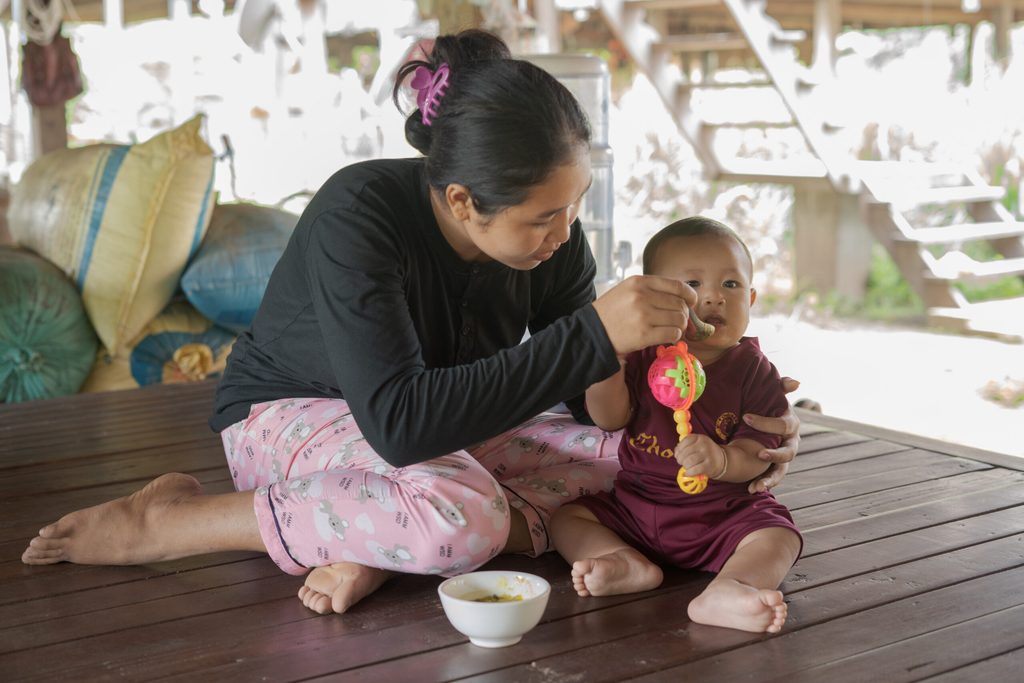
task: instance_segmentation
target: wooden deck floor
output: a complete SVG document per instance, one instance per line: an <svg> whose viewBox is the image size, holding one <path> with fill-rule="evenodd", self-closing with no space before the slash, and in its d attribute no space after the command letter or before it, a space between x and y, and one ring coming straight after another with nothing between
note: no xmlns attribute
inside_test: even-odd
<svg viewBox="0 0 1024 683"><path fill-rule="evenodd" d="M706 585L710 575L670 570L661 589L637 595L581 600L570 589L567 567L554 553L538 560L502 556L494 565L539 573L552 581L553 593L543 621L516 646L499 650L478 649L448 625L436 596L437 577L401 576L345 616L314 616L293 597L301 581L281 573L266 557L245 553L227 553L141 567L23 566L17 558L36 529L66 512L126 494L160 473L173 470L194 473L212 492L231 489L218 438L205 427L213 391L210 383L65 398L47 402L0 407L0 680L176 679L193 681L310 680L423 681L751 681L1020 681L1024 657L1024 462L806 414L802 452L778 493L805 532L806 551L784 584L791 616L782 634L770 638L689 623L684 605Z"/></svg>

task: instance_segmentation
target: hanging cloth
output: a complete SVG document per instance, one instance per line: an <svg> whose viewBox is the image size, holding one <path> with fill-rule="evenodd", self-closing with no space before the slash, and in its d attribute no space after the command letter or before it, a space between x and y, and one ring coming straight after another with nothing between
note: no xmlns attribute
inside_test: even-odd
<svg viewBox="0 0 1024 683"><path fill-rule="evenodd" d="M67 37L59 33L59 27L58 32L48 44L43 45L30 41L23 46L22 85L32 105L38 107L60 105L82 93L83 89L78 59L72 50L70 42Z"/></svg>

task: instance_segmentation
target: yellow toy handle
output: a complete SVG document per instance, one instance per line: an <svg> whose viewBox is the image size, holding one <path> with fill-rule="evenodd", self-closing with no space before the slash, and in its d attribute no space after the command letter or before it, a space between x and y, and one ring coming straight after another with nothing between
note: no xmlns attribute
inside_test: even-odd
<svg viewBox="0 0 1024 683"><path fill-rule="evenodd" d="M696 494L700 493L706 489L708 482L707 476L702 474L695 477L686 476L686 471L684 467L680 467L677 474L677 483L681 490L688 494ZM680 440L686 437L691 432L689 411L686 409L678 409L673 412L673 417L676 424L676 430Z"/></svg>

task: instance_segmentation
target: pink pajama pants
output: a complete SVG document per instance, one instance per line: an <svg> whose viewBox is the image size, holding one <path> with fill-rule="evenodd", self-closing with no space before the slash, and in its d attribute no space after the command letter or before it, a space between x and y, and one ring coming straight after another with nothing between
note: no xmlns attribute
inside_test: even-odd
<svg viewBox="0 0 1024 683"><path fill-rule="evenodd" d="M253 405L248 418L222 431L222 438L236 490L255 490L254 505L260 531L269 555L287 573L300 575L317 566L347 561L409 573L455 575L477 568L503 550L510 531L509 504L524 514L532 535L534 556L550 548L547 530L551 515L559 506L587 493L610 491L619 468L617 452L621 432L610 433L576 423L569 415L546 413L476 446L414 465L397 468L387 464L367 443L342 399L287 399Z"/></svg>

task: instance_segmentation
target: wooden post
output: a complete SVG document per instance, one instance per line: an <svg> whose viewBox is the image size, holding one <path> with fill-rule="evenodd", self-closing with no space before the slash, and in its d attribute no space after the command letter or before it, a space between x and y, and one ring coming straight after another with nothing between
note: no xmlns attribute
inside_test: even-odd
<svg viewBox="0 0 1024 683"><path fill-rule="evenodd" d="M67 148L67 133L66 110L65 103L48 106L33 106L31 118L32 126L33 158L37 158L47 152Z"/></svg>
<svg viewBox="0 0 1024 683"><path fill-rule="evenodd" d="M993 10L993 17L995 52L995 59L1005 67L1009 62L1011 47L1010 32L1013 26L1014 10L1011 0L1002 0Z"/></svg>
<svg viewBox="0 0 1024 683"><path fill-rule="evenodd" d="M835 40L841 28L841 21L840 0L815 0L814 9L813 54L811 70L820 77L833 78L835 73L836 57Z"/></svg>
<svg viewBox="0 0 1024 683"><path fill-rule="evenodd" d="M124 23L123 0L103 0L103 12L104 22L107 27L114 29L123 29Z"/></svg>
<svg viewBox="0 0 1024 683"><path fill-rule="evenodd" d="M481 21L481 16L477 6L465 0L435 0L435 10L439 23L439 31L440 35L455 33L461 30L480 27Z"/></svg>
<svg viewBox="0 0 1024 683"><path fill-rule="evenodd" d="M66 110L65 103L48 106L30 106L29 131L29 140L30 158L25 161L29 162L48 152L67 147L67 133ZM22 37L22 20L23 4L22 0L14 0L12 7L12 14L16 27L15 34L16 50L15 54L20 58Z"/></svg>
<svg viewBox="0 0 1024 683"><path fill-rule="evenodd" d="M192 4L190 0L167 0L168 6L168 18L175 20L185 19L191 16L192 12Z"/></svg>
<svg viewBox="0 0 1024 683"><path fill-rule="evenodd" d="M539 33L545 44L539 51L546 53L558 53L562 51L562 45L559 13L552 0L535 0L534 6Z"/></svg>
<svg viewBox="0 0 1024 683"><path fill-rule="evenodd" d="M840 194L824 183L798 183L795 187L793 215L795 239L795 278L798 290L811 289L823 294L834 292L850 302L858 302L864 299L870 266L873 238L863 222L856 195Z"/></svg>

